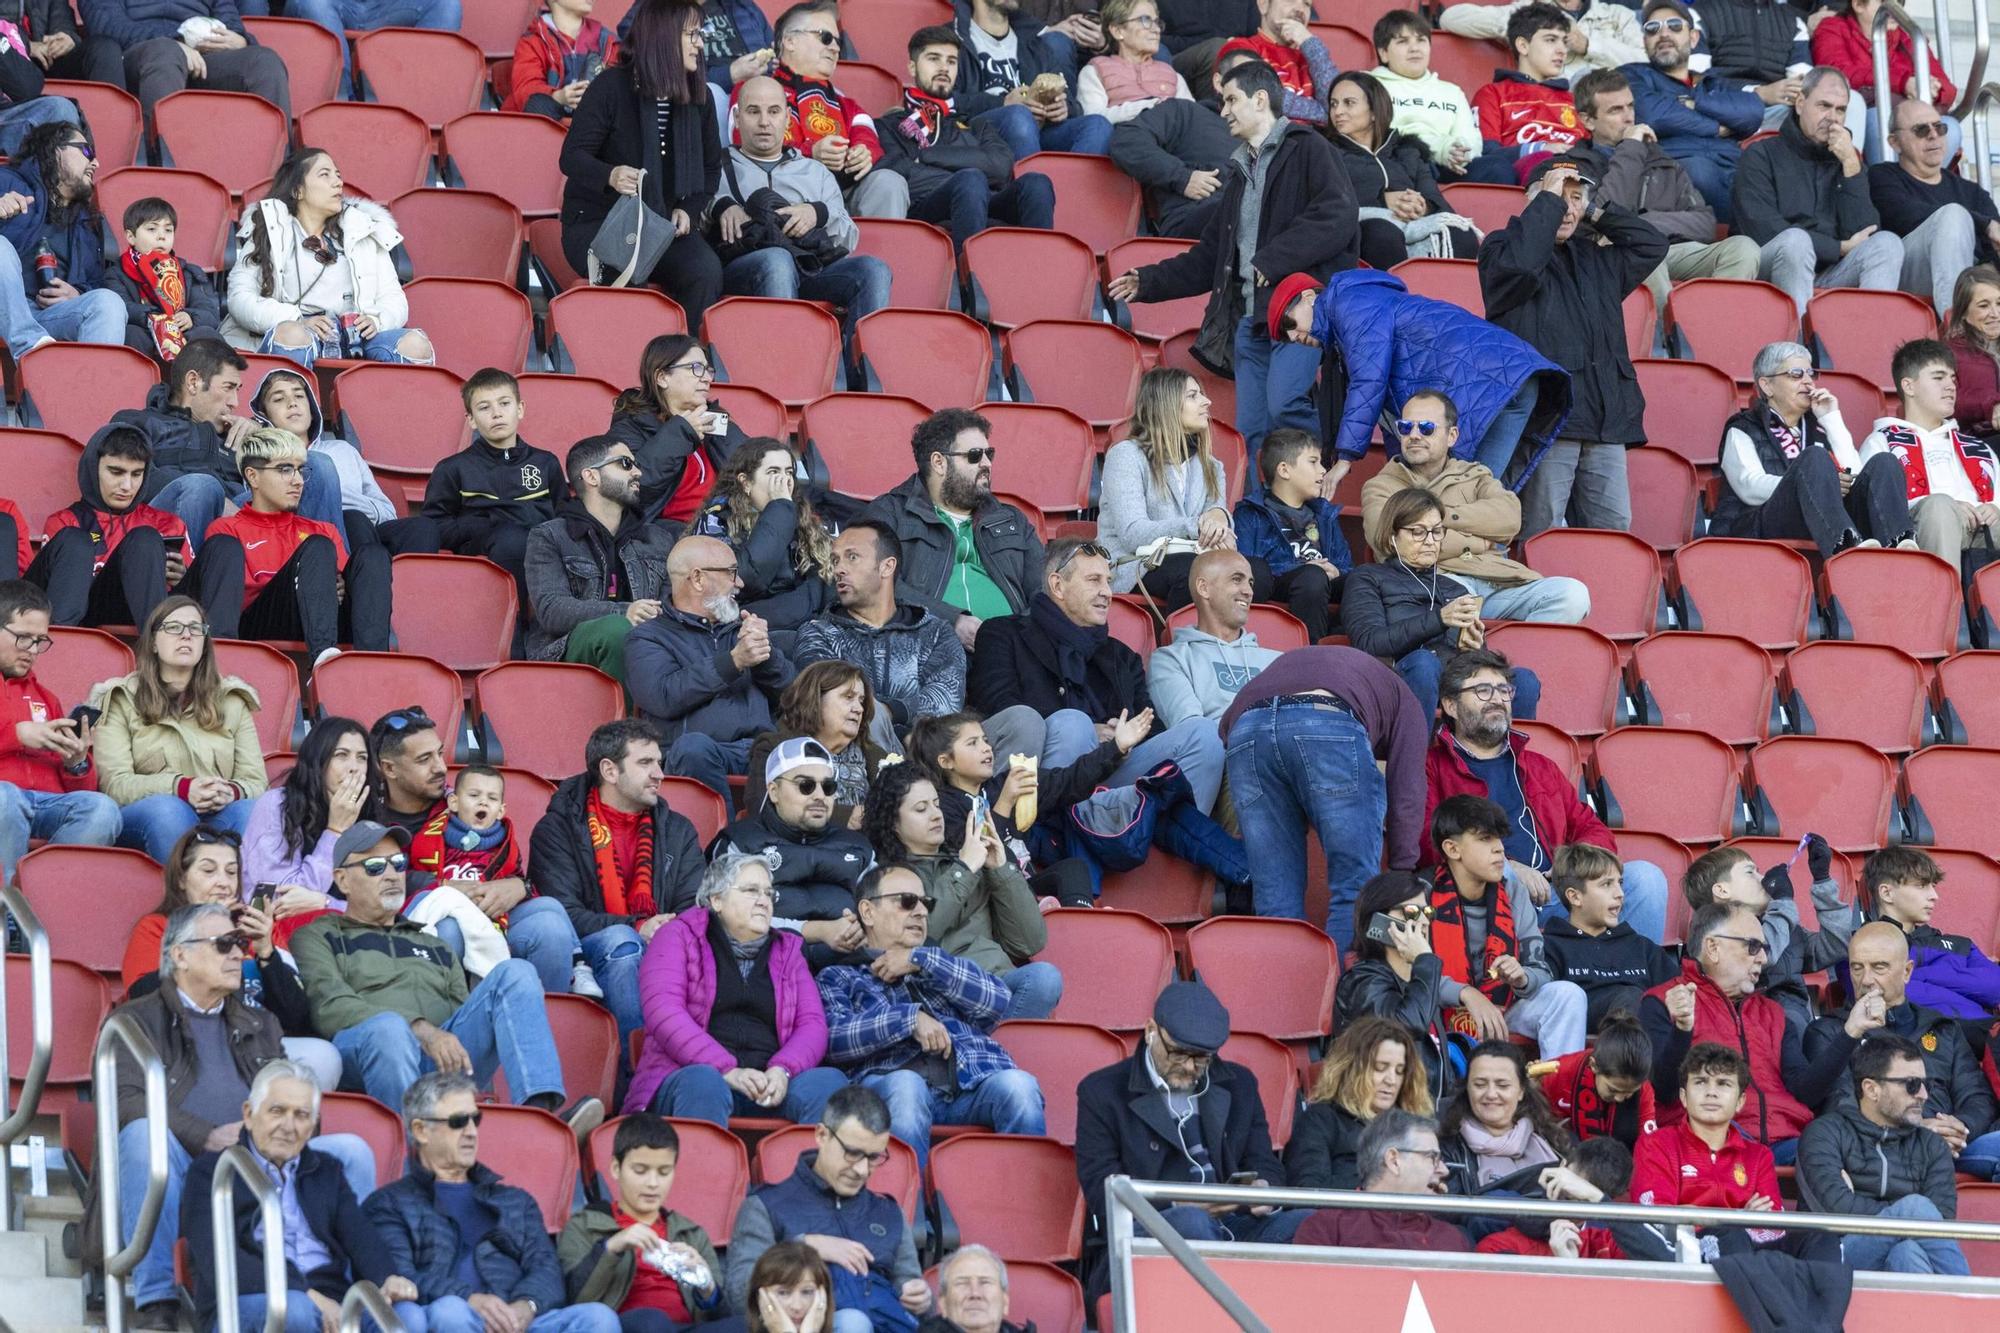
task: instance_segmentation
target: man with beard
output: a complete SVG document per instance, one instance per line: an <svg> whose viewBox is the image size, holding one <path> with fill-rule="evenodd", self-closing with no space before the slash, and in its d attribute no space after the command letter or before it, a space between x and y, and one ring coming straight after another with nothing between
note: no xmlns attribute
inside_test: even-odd
<svg viewBox="0 0 2000 1333"><path fill-rule="evenodd" d="M731 852L777 860L771 876L776 894L772 928L796 930L808 943L807 959L817 968L862 946L862 930L854 910L856 887L875 860L865 836L833 821L836 780L831 755L812 737L793 737L777 743L764 767L765 799L760 808L731 824L709 848L715 857Z"/></svg>
<svg viewBox="0 0 2000 1333"><path fill-rule="evenodd" d="M1109 141L1111 126L1102 115L1085 115L1076 99L1074 47L1064 50L1044 40L1040 22L1025 18L1017 24L1020 0L973 0L958 8L954 26L964 47L957 87L958 100L967 114L1000 130L1016 161L1043 150L1101 155ZM1049 87L1059 78L1063 84L1059 91Z"/></svg>
<svg viewBox="0 0 2000 1333"><path fill-rule="evenodd" d="M904 553L894 591L899 602L917 605L952 622L961 644L970 651L983 620L1022 612L1040 585L1044 551L1035 530L1020 511L992 497L992 466L997 452L990 439L991 423L970 409L950 408L933 414L914 429L911 442L917 469L911 479L872 502L863 517L885 521Z"/></svg>
<svg viewBox="0 0 2000 1333"><path fill-rule="evenodd" d="M670 773L696 778L728 799L728 776L744 772L753 739L773 727L778 698L795 674L792 662L772 644L768 624L759 616L741 611L735 598L742 585L735 553L715 537L689 536L674 544L666 564L671 598L658 615L636 628L626 641L627 686L640 712L669 743L665 764Z"/></svg>
<svg viewBox="0 0 2000 1333"><path fill-rule="evenodd" d="M1743 141L1760 131L1765 104L1755 92L1712 73L1696 76L1688 66L1698 32L1692 14L1680 0L1651 0L1643 12L1647 64L1631 63L1621 69L1631 86L1637 120L1653 129L1661 149L1680 164L1720 223L1730 222L1731 191Z"/></svg>
<svg viewBox="0 0 2000 1333"><path fill-rule="evenodd" d="M1511 665L1503 655L1487 648L1460 653L1445 669L1440 682L1440 697L1446 725L1438 730L1426 755L1426 827L1441 800L1457 795L1481 796L1498 804L1508 816L1509 834L1506 840L1509 880L1527 871L1526 881L1543 921L1568 911L1561 897L1550 892L1548 882L1557 848L1572 843L1587 843L1616 853L1611 832L1583 802L1554 762L1527 747L1527 737L1511 729ZM1663 872L1649 861L1630 860L1623 862L1624 922L1656 944L1664 937L1668 887ZM1420 858L1425 866L1436 864L1437 851L1426 841Z"/></svg>
<svg viewBox="0 0 2000 1333"><path fill-rule="evenodd" d="M52 340L123 344L125 307L117 293L101 286L104 276L103 226L93 195L97 164L88 134L74 125L59 122L37 127L19 147L10 166L0 169L0 336L15 359ZM48 270L44 250L54 257L54 267Z"/></svg>

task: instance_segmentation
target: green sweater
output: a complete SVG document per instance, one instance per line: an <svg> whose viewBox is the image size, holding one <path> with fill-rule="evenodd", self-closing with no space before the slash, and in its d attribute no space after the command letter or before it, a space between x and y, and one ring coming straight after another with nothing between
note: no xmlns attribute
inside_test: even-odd
<svg viewBox="0 0 2000 1333"><path fill-rule="evenodd" d="M466 1001L469 986L459 959L443 941L401 916L387 925L363 925L342 914L329 914L312 922L293 935L290 945L316 1028L327 1038L388 1011L413 1022L421 1018L441 1027Z"/></svg>
<svg viewBox="0 0 2000 1333"><path fill-rule="evenodd" d="M1046 947L1047 929L1032 888L1010 861L995 869L983 869L974 875L957 856L912 857L907 866L921 878L926 893L937 901L929 917L929 941L997 976L1004 976Z"/></svg>
<svg viewBox="0 0 2000 1333"><path fill-rule="evenodd" d="M598 1301L618 1311L630 1295L638 1260L636 1252L607 1253L606 1243L621 1230L610 1211L601 1205L593 1205L572 1215L558 1240L557 1249L571 1305ZM723 1271L705 1229L670 1208L665 1215L667 1242L687 1244L700 1254L713 1279L705 1289L697 1289L683 1282L677 1284L686 1307L698 1322L721 1317L728 1312L722 1294Z"/></svg>

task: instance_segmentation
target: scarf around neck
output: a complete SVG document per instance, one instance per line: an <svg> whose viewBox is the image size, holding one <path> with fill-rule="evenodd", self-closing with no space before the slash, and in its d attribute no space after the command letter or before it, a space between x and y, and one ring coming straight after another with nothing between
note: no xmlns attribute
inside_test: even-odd
<svg viewBox="0 0 2000 1333"><path fill-rule="evenodd" d="M1106 715L1105 702L1098 699L1088 680L1090 660L1109 635L1109 626L1079 626L1073 623L1058 604L1045 593L1036 593L1030 603L1029 618L1033 629L1047 636L1055 648L1058 668L1062 683L1069 687L1076 706L1082 708L1095 720Z"/></svg>
<svg viewBox="0 0 2000 1333"><path fill-rule="evenodd" d="M1465 929L1466 902L1459 894L1448 868L1440 867L1430 898L1434 912L1430 942L1448 975L1460 975L1502 1010L1510 1006L1516 995L1509 983L1491 972L1492 963L1501 955L1518 955L1518 942L1511 914L1511 906L1504 884L1490 885L1486 894L1487 934L1485 944L1476 957L1471 952ZM1470 1033L1470 1018L1461 1007L1449 1011L1453 1029Z"/></svg>
<svg viewBox="0 0 2000 1333"><path fill-rule="evenodd" d="M1558 1160L1549 1145L1535 1134L1532 1118L1523 1113L1505 1134L1495 1134L1469 1115L1460 1127L1459 1134L1477 1160L1479 1184L1483 1186L1529 1167Z"/></svg>
<svg viewBox="0 0 2000 1333"><path fill-rule="evenodd" d="M946 121L954 114L953 100L949 97L940 98L915 87L904 87L903 92L903 105L909 113L897 123L898 132L927 148L936 145Z"/></svg>
<svg viewBox="0 0 2000 1333"><path fill-rule="evenodd" d="M646 918L656 914L653 886L654 839L652 819L642 817L638 822L638 854L631 883L627 882L620 872L610 823L598 791L592 789L587 798L587 821L598 881L603 894L605 911L610 914Z"/></svg>

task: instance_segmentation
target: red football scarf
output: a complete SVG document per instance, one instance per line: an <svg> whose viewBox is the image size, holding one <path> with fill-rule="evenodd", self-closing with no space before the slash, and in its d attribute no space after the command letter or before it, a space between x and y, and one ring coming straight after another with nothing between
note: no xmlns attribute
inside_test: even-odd
<svg viewBox="0 0 2000 1333"><path fill-rule="evenodd" d="M647 918L657 914L653 893L653 868L654 852L652 819L640 819L638 827L639 849L632 880L629 884L619 870L612 833L598 792L594 790L587 797L587 820L599 884L604 896L604 910L609 914Z"/></svg>
<svg viewBox="0 0 2000 1333"><path fill-rule="evenodd" d="M1507 981L1491 973L1492 964L1499 956L1516 954L1518 946L1511 915L1511 907L1504 884L1490 886L1487 898L1488 930L1485 947L1476 958L1470 955L1464 931L1464 901L1459 895L1447 867L1440 867L1432 894L1433 919L1431 929L1431 945L1448 974L1462 967L1465 980L1503 1010L1512 1004L1515 993ZM1446 1017L1454 1031L1472 1034L1471 1021L1463 1008L1453 1008Z"/></svg>
<svg viewBox="0 0 2000 1333"><path fill-rule="evenodd" d="M174 324L174 317L185 309L187 304L185 276L181 262L170 252L160 250L142 256L129 246L120 259L122 271L137 285L143 302L158 307L159 313L149 313L147 318L155 342L163 359L171 362L185 346L185 333Z"/></svg>

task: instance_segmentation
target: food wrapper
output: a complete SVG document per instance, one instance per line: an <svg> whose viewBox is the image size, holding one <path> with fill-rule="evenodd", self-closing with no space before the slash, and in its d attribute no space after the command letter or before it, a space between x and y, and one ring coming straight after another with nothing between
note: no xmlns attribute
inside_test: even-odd
<svg viewBox="0 0 2000 1333"><path fill-rule="evenodd" d="M1033 826L1038 816L1038 794L1036 788L1032 786L1017 798L1012 817L1015 828L1024 832ZM1039 757L1016 753L1009 756L1009 766L1023 768L1029 775L1038 775Z"/></svg>
<svg viewBox="0 0 2000 1333"><path fill-rule="evenodd" d="M1068 85L1061 74L1051 72L1040 75L1030 84L1016 88L1017 94L1030 101L1046 106L1068 100Z"/></svg>

